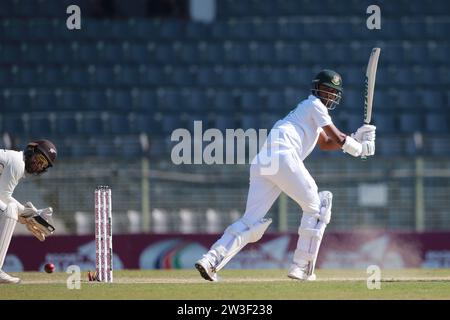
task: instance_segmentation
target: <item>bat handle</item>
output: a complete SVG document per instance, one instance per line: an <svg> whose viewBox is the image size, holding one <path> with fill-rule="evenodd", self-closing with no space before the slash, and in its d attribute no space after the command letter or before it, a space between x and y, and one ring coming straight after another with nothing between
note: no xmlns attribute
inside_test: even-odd
<svg viewBox="0 0 450 320"><path fill-rule="evenodd" d="M361 160L364 161L368 160L367 159L367 156L361 156ZM367 122L365 119L364 124L370 124L370 120L368 121Z"/></svg>

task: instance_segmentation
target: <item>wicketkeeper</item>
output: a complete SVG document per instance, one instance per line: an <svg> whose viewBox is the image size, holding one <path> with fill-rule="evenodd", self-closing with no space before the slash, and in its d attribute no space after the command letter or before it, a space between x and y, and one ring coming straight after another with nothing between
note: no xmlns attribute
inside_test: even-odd
<svg viewBox="0 0 450 320"><path fill-rule="evenodd" d="M53 166L57 156L57 150L53 143L47 140L40 140L29 143L24 151L17 151L0 149L0 283L19 283L20 279L9 275L2 271L3 265L17 221L26 225L27 229L37 238L41 241L53 233L55 229L51 217L53 212L51 207L37 210L30 201L23 205L12 197L13 191L18 184L20 179L29 175L39 175L47 171L48 168Z"/></svg>
<svg viewBox="0 0 450 320"><path fill-rule="evenodd" d="M195 265L203 278L212 281L216 281L218 271L247 244L258 241L270 225L271 219L263 218L280 194L284 192L302 208L303 214L298 232L299 236L291 267L288 272L288 277L299 280L315 280L314 269L324 231L331 218L332 193L328 191L319 192L316 183L304 165L304 161L317 144L323 150L340 150L354 157L365 157L375 155L375 145L376 127L371 125L363 125L355 133L348 136L336 128L327 112L339 104L343 91L341 75L331 70L322 70L312 82L311 94L284 118L275 123L263 147L252 162L250 170L250 183L245 214L227 228L223 235ZM267 167L273 167L278 169L266 171Z"/></svg>

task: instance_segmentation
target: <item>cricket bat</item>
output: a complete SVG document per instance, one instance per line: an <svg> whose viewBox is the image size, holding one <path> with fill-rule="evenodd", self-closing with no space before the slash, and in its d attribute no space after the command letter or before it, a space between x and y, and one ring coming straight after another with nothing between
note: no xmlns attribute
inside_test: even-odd
<svg viewBox="0 0 450 320"><path fill-rule="evenodd" d="M379 48L373 48L370 56L366 71L365 78L364 101L364 124L370 124L372 116L372 112L374 91L376 75L378 60L380 55L381 49ZM366 159L366 156L361 158Z"/></svg>

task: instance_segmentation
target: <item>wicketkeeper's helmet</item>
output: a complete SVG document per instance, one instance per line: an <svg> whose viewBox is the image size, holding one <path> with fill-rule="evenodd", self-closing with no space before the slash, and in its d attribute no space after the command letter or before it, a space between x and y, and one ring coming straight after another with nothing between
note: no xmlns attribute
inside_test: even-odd
<svg viewBox="0 0 450 320"><path fill-rule="evenodd" d="M41 171L37 172L34 166L33 156L37 154L41 154L48 162L48 168L53 166L57 156L57 150L55 146L51 141L47 140L39 140L35 141L29 143L24 151L25 170L29 173L36 174L40 174L46 171L47 168Z"/></svg>

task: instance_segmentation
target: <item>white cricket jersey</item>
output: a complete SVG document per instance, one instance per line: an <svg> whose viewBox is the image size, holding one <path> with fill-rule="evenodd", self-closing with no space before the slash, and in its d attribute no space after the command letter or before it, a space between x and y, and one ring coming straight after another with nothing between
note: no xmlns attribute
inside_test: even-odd
<svg viewBox="0 0 450 320"><path fill-rule="evenodd" d="M12 196L13 192L19 181L25 174L25 163L23 159L23 152L19 152L17 151L0 149L0 200L7 204L11 202L16 202L19 208L19 212L23 211L24 207L15 199Z"/></svg>
<svg viewBox="0 0 450 320"><path fill-rule="evenodd" d="M333 123L327 109L318 97L311 95L306 99L299 103L297 107L293 110L284 118L276 122L269 135L267 142L269 147L276 145L280 149L295 149L302 161L313 151L323 127ZM279 134L272 132L275 128Z"/></svg>

